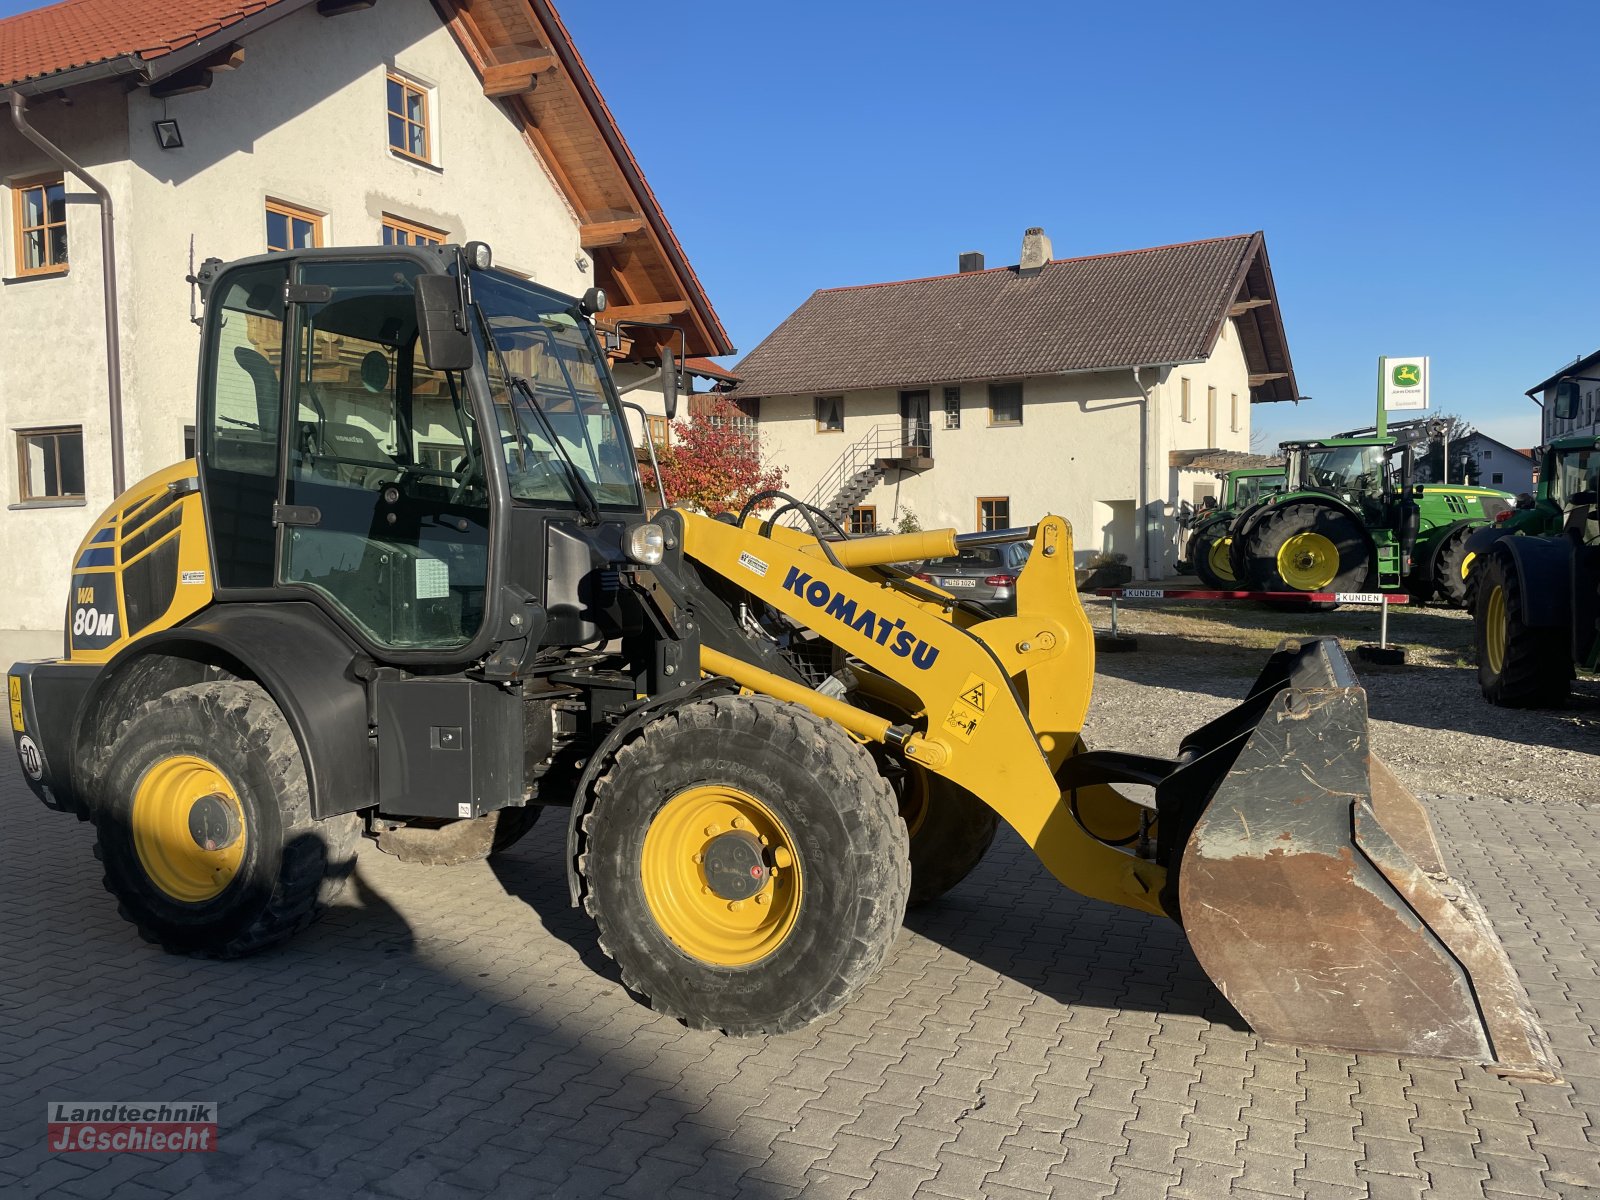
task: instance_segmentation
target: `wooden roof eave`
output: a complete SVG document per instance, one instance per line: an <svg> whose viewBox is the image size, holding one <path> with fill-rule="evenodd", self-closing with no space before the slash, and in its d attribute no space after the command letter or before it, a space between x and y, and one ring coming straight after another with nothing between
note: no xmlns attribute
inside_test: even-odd
<svg viewBox="0 0 1600 1200"><path fill-rule="evenodd" d="M717 356L733 352L731 342L613 121L557 14L544 0L433 0L436 7L476 69L521 127L526 144L544 163L583 229L602 243L584 247L595 264L595 278L619 310L680 305L671 318L684 326L689 355ZM569 146L583 145L583 160L567 162L553 140ZM508 63L490 56L506 49L516 49L523 61ZM514 79L525 68L529 73L529 90L516 92ZM651 339L640 339L640 353L655 348Z"/></svg>

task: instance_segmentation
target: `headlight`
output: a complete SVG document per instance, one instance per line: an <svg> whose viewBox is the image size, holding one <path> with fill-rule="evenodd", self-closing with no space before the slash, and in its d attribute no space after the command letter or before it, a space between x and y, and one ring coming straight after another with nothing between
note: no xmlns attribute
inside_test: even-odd
<svg viewBox="0 0 1600 1200"><path fill-rule="evenodd" d="M476 270L487 270L491 268L493 263L492 250L486 242L478 241L469 241L464 248L470 266Z"/></svg>
<svg viewBox="0 0 1600 1200"><path fill-rule="evenodd" d="M660 564L663 560L665 547L665 535L661 526L651 523L645 523L631 527L626 534L625 550L629 558L643 565L652 566Z"/></svg>

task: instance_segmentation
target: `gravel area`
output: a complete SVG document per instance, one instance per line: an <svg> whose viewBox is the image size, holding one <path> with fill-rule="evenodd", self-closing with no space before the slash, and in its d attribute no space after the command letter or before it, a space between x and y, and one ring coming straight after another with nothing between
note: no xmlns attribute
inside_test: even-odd
<svg viewBox="0 0 1600 1200"><path fill-rule="evenodd" d="M1480 696L1473 659L1471 618L1467 613L1437 606L1406 606L1391 610L1390 640L1408 649L1408 663L1401 668L1354 663L1368 694L1373 747L1413 792L1600 806L1600 678L1580 677L1568 707L1558 711L1510 710L1490 705ZM1084 735L1091 746L1171 753L1182 734L1225 711L1241 698L1272 648L1285 636L1334 635L1353 656L1356 644L1378 641L1377 610L1342 610L1329 613L1282 613L1247 604L1131 601L1118 605L1118 628L1139 638L1136 652L1098 655L1094 697ZM1084 601L1096 630L1110 629L1110 602L1088 596Z"/></svg>

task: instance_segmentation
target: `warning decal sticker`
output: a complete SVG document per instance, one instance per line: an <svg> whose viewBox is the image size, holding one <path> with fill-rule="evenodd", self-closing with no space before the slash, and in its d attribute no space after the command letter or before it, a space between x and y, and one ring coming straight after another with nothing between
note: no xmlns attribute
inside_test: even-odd
<svg viewBox="0 0 1600 1200"><path fill-rule="evenodd" d="M970 674L944 721L944 729L965 742L970 742L985 712L987 697L985 680L975 674Z"/></svg>

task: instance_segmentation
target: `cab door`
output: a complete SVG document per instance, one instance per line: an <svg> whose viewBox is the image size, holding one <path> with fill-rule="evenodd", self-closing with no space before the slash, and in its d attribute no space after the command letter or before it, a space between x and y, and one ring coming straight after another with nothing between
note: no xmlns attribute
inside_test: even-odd
<svg viewBox="0 0 1600 1200"><path fill-rule="evenodd" d="M393 259L361 261L301 260L289 305L289 381L285 391L286 449L278 513L277 586L311 596L378 652L443 657L472 643L484 621L489 569L491 508L476 425L464 373L431 371L422 360L417 337L413 284L421 265Z"/></svg>

